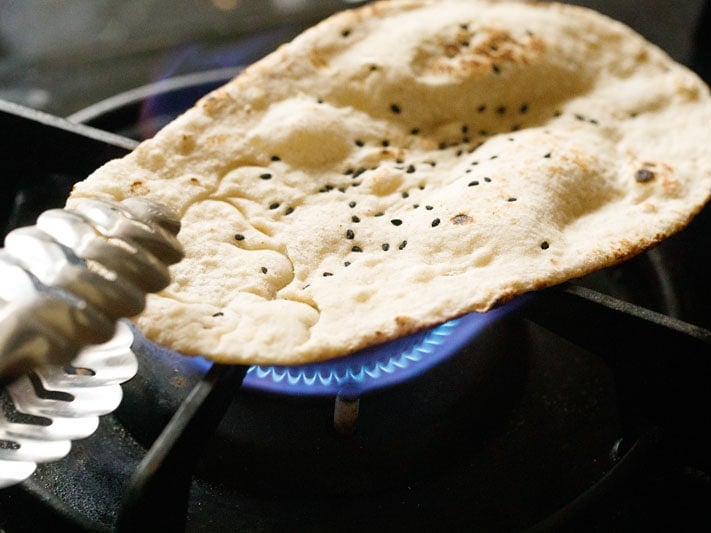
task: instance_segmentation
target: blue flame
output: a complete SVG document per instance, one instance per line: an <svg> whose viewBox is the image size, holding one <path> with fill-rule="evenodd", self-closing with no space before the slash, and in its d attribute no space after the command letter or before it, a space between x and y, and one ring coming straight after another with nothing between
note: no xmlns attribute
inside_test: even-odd
<svg viewBox="0 0 711 533"><path fill-rule="evenodd" d="M243 382L243 386L249 389L285 394L303 395L356 396L369 391L398 383L414 377L456 353L469 343L481 330L510 310L510 304L484 314L474 313L457 318L425 331L363 350L342 358L316 363L292 366L251 366Z"/></svg>

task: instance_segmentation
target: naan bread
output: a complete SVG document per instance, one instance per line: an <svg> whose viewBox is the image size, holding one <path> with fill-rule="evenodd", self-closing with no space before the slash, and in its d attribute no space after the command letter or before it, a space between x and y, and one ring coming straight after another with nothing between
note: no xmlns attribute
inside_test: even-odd
<svg viewBox="0 0 711 533"><path fill-rule="evenodd" d="M184 354L198 354L225 363L294 364L337 357L473 311L485 311L519 294L562 282L629 258L682 228L703 207L711 189L711 104L708 88L692 73L626 27L587 9L563 5L452 0L383 2L338 14L309 30L211 94L125 158L109 163L75 187L71 198L144 196L171 206L183 216L180 237L187 257L172 269L173 285L154 297L136 321L147 337Z"/></svg>

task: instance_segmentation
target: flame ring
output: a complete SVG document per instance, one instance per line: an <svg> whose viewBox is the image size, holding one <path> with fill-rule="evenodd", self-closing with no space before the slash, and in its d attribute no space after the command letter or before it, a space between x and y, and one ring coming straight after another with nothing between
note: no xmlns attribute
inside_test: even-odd
<svg viewBox="0 0 711 533"><path fill-rule="evenodd" d="M455 354L470 342L484 328L506 312L505 307L483 314L473 313L451 320L433 328L377 346L366 349L340 359L294 366L251 366L243 382L244 388L284 394L344 396L356 396L374 389L396 384L421 373Z"/></svg>

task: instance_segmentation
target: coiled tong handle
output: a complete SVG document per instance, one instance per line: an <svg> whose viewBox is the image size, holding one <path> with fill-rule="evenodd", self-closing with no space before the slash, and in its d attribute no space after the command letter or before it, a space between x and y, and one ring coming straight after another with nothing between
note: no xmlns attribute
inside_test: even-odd
<svg viewBox="0 0 711 533"><path fill-rule="evenodd" d="M84 346L104 343L113 337L118 318L134 316L144 310L146 293L159 291L170 283L168 266L182 259L182 248L176 237L180 227L179 219L166 207L141 198L129 198L120 202L92 199L79 200L69 209L52 209L40 214L35 225L14 230L7 235L4 248L0 250L0 385L41 365L70 363Z"/></svg>

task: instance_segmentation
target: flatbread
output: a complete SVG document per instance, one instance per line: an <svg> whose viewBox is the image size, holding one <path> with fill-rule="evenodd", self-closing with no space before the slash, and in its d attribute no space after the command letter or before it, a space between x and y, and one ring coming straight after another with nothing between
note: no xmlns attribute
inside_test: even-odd
<svg viewBox="0 0 711 533"><path fill-rule="evenodd" d="M485 311L515 296L578 277L635 255L685 226L707 201L711 187L711 101L708 88L699 78L623 25L587 9L565 5L452 0L384 2L337 14L302 34L213 93L124 158L107 164L75 187L68 204L83 196L116 199L139 195L170 205L180 213L185 260L172 268L173 284L150 301L136 322L148 338L184 354L200 354L222 363L296 364L332 358L421 329L471 311Z"/></svg>

